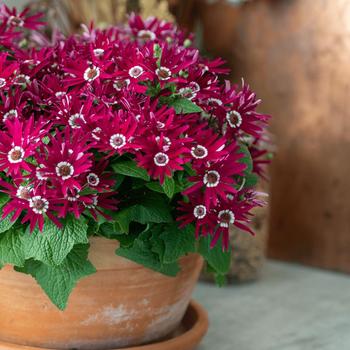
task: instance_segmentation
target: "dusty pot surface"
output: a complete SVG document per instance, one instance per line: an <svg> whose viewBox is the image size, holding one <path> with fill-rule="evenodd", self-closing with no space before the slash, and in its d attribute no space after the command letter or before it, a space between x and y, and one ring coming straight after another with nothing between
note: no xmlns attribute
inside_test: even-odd
<svg viewBox="0 0 350 350"><path fill-rule="evenodd" d="M9 265L0 271L0 340L23 345L63 349L104 349L148 343L166 336L178 326L187 308L202 265L202 258L195 254L184 257L181 261L182 271L174 278L152 271L114 254L118 242L94 237L91 241L90 259L97 269L97 273L81 280L71 295L67 309L60 312L51 302L33 279L27 275L15 272Z"/></svg>

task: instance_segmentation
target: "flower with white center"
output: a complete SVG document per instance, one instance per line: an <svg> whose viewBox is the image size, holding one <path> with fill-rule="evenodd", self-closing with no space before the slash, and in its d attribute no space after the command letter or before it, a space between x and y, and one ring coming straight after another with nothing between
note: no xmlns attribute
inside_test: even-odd
<svg viewBox="0 0 350 350"><path fill-rule="evenodd" d="M55 93L55 95L57 98L64 97L66 93L67 92L61 91L59 91Z"/></svg>
<svg viewBox="0 0 350 350"><path fill-rule="evenodd" d="M13 84L18 85L25 85L29 83L30 83L30 77L28 75L20 74L14 78L13 83Z"/></svg>
<svg viewBox="0 0 350 350"><path fill-rule="evenodd" d="M235 111L231 111L226 114L226 119L228 123L231 128L238 128L241 126L242 122L242 118L241 114L237 111L233 110Z"/></svg>
<svg viewBox="0 0 350 350"><path fill-rule="evenodd" d="M196 92L191 89L193 88L187 87L183 87L185 88L180 88L179 90L179 94L183 97L191 100L196 97L197 93Z"/></svg>
<svg viewBox="0 0 350 350"><path fill-rule="evenodd" d="M85 70L85 71L83 76L86 81L91 82L100 76L100 68L93 65L89 67Z"/></svg>
<svg viewBox="0 0 350 350"><path fill-rule="evenodd" d="M8 23L7 21L8 25L9 25L17 27L22 27L24 25L24 21L20 18L16 16L13 16L13 15L8 18Z"/></svg>
<svg viewBox="0 0 350 350"><path fill-rule="evenodd" d="M159 67L161 68L157 68L155 72L159 79L165 81L165 80L169 80L171 78L171 74L172 74L170 69L166 67Z"/></svg>
<svg viewBox="0 0 350 350"><path fill-rule="evenodd" d="M57 176L61 177L64 180L71 178L74 173L74 169L73 165L68 162L64 161L58 163L55 169L56 171Z"/></svg>
<svg viewBox="0 0 350 350"><path fill-rule="evenodd" d="M2 78L0 78L0 88L3 88L6 84L6 79Z"/></svg>
<svg viewBox="0 0 350 350"><path fill-rule="evenodd" d="M70 116L68 121L69 125L73 128L80 128L81 126L79 122L77 121L79 120L85 123L85 120L83 114L79 113L76 113Z"/></svg>
<svg viewBox="0 0 350 350"><path fill-rule="evenodd" d="M26 59L28 60L24 60L24 63L28 65L35 66L40 64L41 62L40 60L30 59Z"/></svg>
<svg viewBox="0 0 350 350"><path fill-rule="evenodd" d="M201 145L197 145L197 146L191 148L191 154L194 158L198 159L202 159L207 157L208 153L208 152L207 148Z"/></svg>
<svg viewBox="0 0 350 350"><path fill-rule="evenodd" d="M122 89L127 87L130 83L130 80L128 79L118 79L113 82L113 86L117 91L121 91Z"/></svg>
<svg viewBox="0 0 350 350"><path fill-rule="evenodd" d="M41 164L36 168L36 176L38 180L42 180L45 181L49 178L48 177L44 175L42 170L41 169L45 167L43 166L45 165Z"/></svg>
<svg viewBox="0 0 350 350"><path fill-rule="evenodd" d="M71 202L74 202L78 200L80 196L81 195L77 194L74 196L67 196L67 200Z"/></svg>
<svg viewBox="0 0 350 350"><path fill-rule="evenodd" d="M235 222L235 217L234 213L230 210L226 209L227 210L221 210L218 214L218 222L220 226L220 227L224 227L227 228Z"/></svg>
<svg viewBox="0 0 350 350"><path fill-rule="evenodd" d="M164 136L163 139L163 149L164 151L168 151L169 150L172 143L169 137ZM160 140L160 136L157 136L156 139L156 140L158 144Z"/></svg>
<svg viewBox="0 0 350 350"><path fill-rule="evenodd" d="M139 39L146 41L151 40L155 40L156 36L155 33L149 30L140 30L137 35Z"/></svg>
<svg viewBox="0 0 350 350"><path fill-rule="evenodd" d="M99 141L100 139L101 138L97 135L101 133L102 129L100 127L96 127L92 132L92 136L95 140Z"/></svg>
<svg viewBox="0 0 350 350"><path fill-rule="evenodd" d="M94 209L97 205L98 203L98 199L96 195L92 197L92 201L94 201L90 204L88 204L84 203L84 206L89 209Z"/></svg>
<svg viewBox="0 0 350 350"><path fill-rule="evenodd" d="M200 91L200 86L197 82L193 81L188 84L189 86L189 88L191 88L193 92L197 92Z"/></svg>
<svg viewBox="0 0 350 350"><path fill-rule="evenodd" d="M21 199L28 200L30 199L30 195L32 188L28 186L19 186L16 192L16 196Z"/></svg>
<svg viewBox="0 0 350 350"><path fill-rule="evenodd" d="M35 196L29 199L29 205L33 212L37 214L42 214L46 213L49 207L49 203L47 199L46 199L41 196Z"/></svg>
<svg viewBox="0 0 350 350"><path fill-rule="evenodd" d="M228 200L233 200L234 198L235 197L231 194L227 194L226 197Z"/></svg>
<svg viewBox="0 0 350 350"><path fill-rule="evenodd" d="M155 165L162 167L166 166L169 162L169 158L167 154L160 152L154 156L154 161Z"/></svg>
<svg viewBox="0 0 350 350"><path fill-rule="evenodd" d="M202 219L206 216L207 210L205 206L203 205L198 205L194 207L193 214L197 219Z"/></svg>
<svg viewBox="0 0 350 350"><path fill-rule="evenodd" d="M129 72L130 77L135 78L136 78L140 77L143 73L144 71L142 67L137 65L135 66L131 68L130 67L128 74Z"/></svg>
<svg viewBox="0 0 350 350"><path fill-rule="evenodd" d="M209 67L206 65L202 64L198 65L202 68L202 74L204 74L204 73L209 71Z"/></svg>
<svg viewBox="0 0 350 350"><path fill-rule="evenodd" d="M87 181L89 185L95 187L96 185L97 187L100 182L100 180L97 174L93 173L89 173L86 178L87 178Z"/></svg>
<svg viewBox="0 0 350 350"><path fill-rule="evenodd" d="M22 162L24 157L25 152L23 148L19 146L14 146L8 153L8 158L9 162L13 164Z"/></svg>
<svg viewBox="0 0 350 350"><path fill-rule="evenodd" d="M104 49L100 48L97 48L93 50L94 55L98 57L102 56L104 53Z"/></svg>
<svg viewBox="0 0 350 350"><path fill-rule="evenodd" d="M207 100L208 104L212 105L216 105L220 106L224 104L223 103L220 99L216 98L208 98Z"/></svg>
<svg viewBox="0 0 350 350"><path fill-rule="evenodd" d="M118 133L113 135L112 135L109 142L111 146L115 149L119 149L126 145L126 139L125 135Z"/></svg>
<svg viewBox="0 0 350 350"><path fill-rule="evenodd" d="M8 119L16 118L18 117L18 113L16 109L12 109L10 110L6 113L5 113L3 117L3 121L6 121Z"/></svg>
<svg viewBox="0 0 350 350"><path fill-rule="evenodd" d="M220 180L220 175L217 171L213 170L209 170L204 176L203 179L203 183L208 187L215 187L219 184Z"/></svg>
<svg viewBox="0 0 350 350"><path fill-rule="evenodd" d="M158 129L163 129L165 126L165 124L159 121L157 121L156 125L157 123L157 126Z"/></svg>

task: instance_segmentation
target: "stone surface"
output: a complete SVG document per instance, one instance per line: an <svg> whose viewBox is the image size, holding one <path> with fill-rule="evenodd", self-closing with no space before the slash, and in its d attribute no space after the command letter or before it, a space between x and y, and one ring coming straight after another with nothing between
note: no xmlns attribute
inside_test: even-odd
<svg viewBox="0 0 350 350"><path fill-rule="evenodd" d="M197 287L194 297L207 309L210 319L209 331L198 350L333 350L341 350L350 349L350 304L349 300L350 278L345 275L303 267L296 265L269 261L263 273L261 280L255 283L222 288L218 288L213 285L202 283Z"/></svg>

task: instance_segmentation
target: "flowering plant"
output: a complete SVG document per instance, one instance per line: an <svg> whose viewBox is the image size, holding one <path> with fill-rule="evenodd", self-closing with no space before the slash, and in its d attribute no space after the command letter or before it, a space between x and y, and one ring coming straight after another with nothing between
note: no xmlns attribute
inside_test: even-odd
<svg viewBox="0 0 350 350"><path fill-rule="evenodd" d="M0 15L0 200L1 207L0 238L0 265L11 264L19 271L33 276L56 305L62 309L66 306L68 296L78 279L96 271L88 260L89 236L96 235L118 240L121 244L115 253L172 277L179 271L178 259L189 252L200 252L220 282L229 265L228 232L230 224L251 233L248 225L251 209L262 204L254 190L258 175L262 175L267 153L262 145L269 116L256 112L259 101L247 85L240 87L219 79L227 72L221 59L207 60L191 45L192 39L171 24L152 19L144 20L132 14L128 26L101 30L85 26L82 35L66 37L56 31L50 40L41 31L41 14L30 15L27 9L20 13L2 4Z"/></svg>

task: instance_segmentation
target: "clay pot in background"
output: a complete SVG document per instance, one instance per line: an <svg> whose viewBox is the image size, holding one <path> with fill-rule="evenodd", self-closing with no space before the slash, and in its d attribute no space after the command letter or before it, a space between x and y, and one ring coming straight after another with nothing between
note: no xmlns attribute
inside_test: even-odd
<svg viewBox="0 0 350 350"><path fill-rule="evenodd" d="M182 271L175 277L168 277L145 268L114 254L118 242L95 237L91 241L90 259L97 269L97 273L79 281L70 298L67 309L62 312L55 307L36 283L30 276L14 272L10 266L0 269L0 342L48 348L67 349L110 349L116 347L139 345L163 338L177 328L189 304L192 292L202 267L202 258L197 255L190 255L181 259Z"/></svg>
<svg viewBox="0 0 350 350"><path fill-rule="evenodd" d="M275 137L277 152L271 168L271 214L269 252L271 257L327 268L350 272L350 207L349 203L350 191L348 184L350 176L350 111L349 107L350 5L349 0L254 0L235 7L224 1L209 2L197 0L193 12L202 27L204 43L207 50L216 55L224 55L233 69L233 77L236 82L242 75L263 100L262 109L273 116L271 130Z"/></svg>

